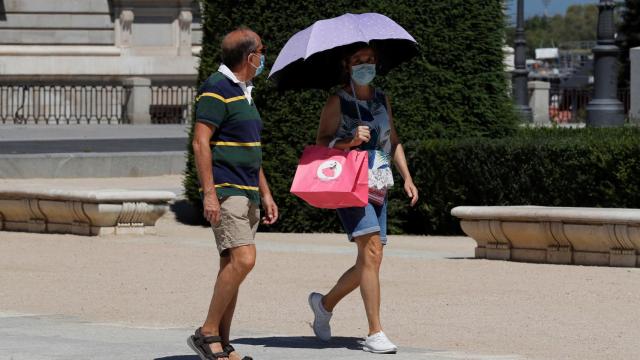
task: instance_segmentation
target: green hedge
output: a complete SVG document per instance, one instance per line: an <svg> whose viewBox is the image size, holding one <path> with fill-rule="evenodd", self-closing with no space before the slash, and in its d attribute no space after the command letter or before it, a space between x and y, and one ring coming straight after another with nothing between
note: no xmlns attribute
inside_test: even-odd
<svg viewBox="0 0 640 360"><path fill-rule="evenodd" d="M316 20L340 15L347 12L359 13L372 11L386 14L408 30L419 43L420 56L375 81L391 98L397 128L403 142L416 142L432 138L450 138L476 136L500 137L514 133L515 120L506 85L503 61L504 12L502 0L451 0L446 2L427 0L377 0L361 1L349 0L321 1L212 0L203 2L203 46L199 71L199 84L215 71L220 63L219 43L225 33L241 25L248 26L261 35L268 49L267 68L273 64L278 53L290 36L312 24ZM330 93L318 90L278 93L264 75L255 80L254 98L263 118L264 168L281 211L281 220L270 229L277 231L336 231L340 228L333 212L311 208L290 194L289 189L298 159L305 145L313 143L321 109ZM184 193L197 206L201 206L191 146L189 148ZM391 219L390 224L395 231L401 231L410 217ZM407 150L416 151L410 144ZM394 198L391 207L396 207Z"/></svg>
<svg viewBox="0 0 640 360"><path fill-rule="evenodd" d="M585 129L581 130L553 129L523 130L515 136L496 140L479 138L454 140L440 140L424 141L410 150L409 157L416 172L416 182L426 200L420 207L412 211L396 207L391 217L402 219L396 227L410 233L431 234L460 234L459 222L450 215L451 208L461 205L529 205L640 208L640 129L632 128L616 129Z"/></svg>

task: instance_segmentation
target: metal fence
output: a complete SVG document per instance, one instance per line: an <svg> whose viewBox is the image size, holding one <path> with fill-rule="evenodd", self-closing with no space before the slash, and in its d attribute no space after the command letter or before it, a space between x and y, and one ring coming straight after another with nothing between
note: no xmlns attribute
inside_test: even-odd
<svg viewBox="0 0 640 360"><path fill-rule="evenodd" d="M551 87L549 94L549 111L550 119L558 123L574 123L586 121L586 107L592 99L593 94L591 89ZM618 89L618 99L623 103L625 115L629 113L631 99L629 88Z"/></svg>
<svg viewBox="0 0 640 360"><path fill-rule="evenodd" d="M152 95L150 108L151 122L155 124L184 124L190 122L196 88L188 86L151 86Z"/></svg>
<svg viewBox="0 0 640 360"><path fill-rule="evenodd" d="M0 85L0 123L5 124L10 123L19 124L128 124L126 109L129 98L130 90L122 86L113 86L71 85L67 86L47 85Z"/></svg>

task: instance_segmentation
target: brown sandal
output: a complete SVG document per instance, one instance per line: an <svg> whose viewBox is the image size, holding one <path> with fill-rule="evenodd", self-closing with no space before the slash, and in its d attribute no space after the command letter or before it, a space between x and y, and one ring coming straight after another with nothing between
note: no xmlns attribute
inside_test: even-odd
<svg viewBox="0 0 640 360"><path fill-rule="evenodd" d="M223 351L230 355L231 353L236 351L234 347L230 344L228 344L223 347ZM244 360L253 360L253 358L249 356L245 356L241 359Z"/></svg>
<svg viewBox="0 0 640 360"><path fill-rule="evenodd" d="M195 332L195 334L189 337L187 341L188 345L198 354L201 360L214 360L222 358L228 358L229 354L225 351L213 353L210 348L209 344L216 343L220 343L222 346L222 340L220 336L204 336L201 331L201 328L198 328Z"/></svg>

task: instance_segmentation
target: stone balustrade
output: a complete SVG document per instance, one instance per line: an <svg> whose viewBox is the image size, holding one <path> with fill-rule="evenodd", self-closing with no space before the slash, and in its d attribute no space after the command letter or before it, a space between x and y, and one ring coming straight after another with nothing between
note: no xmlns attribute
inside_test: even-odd
<svg viewBox="0 0 640 360"><path fill-rule="evenodd" d="M162 191L137 191L115 190L79 191L59 190L30 191L22 190L0 190L0 230L45 233L68 233L80 235L135 234L155 233L155 223L169 208L168 202L176 198L172 192Z"/></svg>
<svg viewBox="0 0 640 360"><path fill-rule="evenodd" d="M476 257L481 258L543 263L635 267L640 265L640 209L596 208L571 208L528 206L462 206L452 209L451 214L461 219L461 226L464 232L477 242Z"/></svg>

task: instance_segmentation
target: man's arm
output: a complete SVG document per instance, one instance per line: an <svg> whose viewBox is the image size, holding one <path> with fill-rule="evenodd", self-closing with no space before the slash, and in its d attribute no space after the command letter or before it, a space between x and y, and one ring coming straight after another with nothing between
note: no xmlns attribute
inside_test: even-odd
<svg viewBox="0 0 640 360"><path fill-rule="evenodd" d="M210 147L210 140L215 130L215 126L202 122L196 122L194 131L194 135L192 143L197 171L199 180L202 187L203 195L203 199L204 217L212 224L217 225L220 220L220 205L217 198L213 176L212 163L212 155Z"/></svg>
<svg viewBox="0 0 640 360"><path fill-rule="evenodd" d="M259 172L259 189L262 200L263 207L266 213L262 220L263 220L263 224L270 225L276 222L278 218L278 209L273 198L265 175L262 166Z"/></svg>

